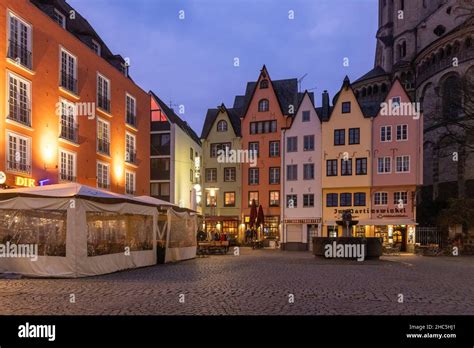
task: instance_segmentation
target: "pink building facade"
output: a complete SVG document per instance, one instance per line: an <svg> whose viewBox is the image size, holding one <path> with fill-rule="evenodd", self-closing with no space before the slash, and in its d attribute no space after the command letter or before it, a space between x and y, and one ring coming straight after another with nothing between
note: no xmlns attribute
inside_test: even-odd
<svg viewBox="0 0 474 348"><path fill-rule="evenodd" d="M379 237L384 237L384 244L399 247L401 251L413 251L415 243L416 209L416 196L417 188L422 185L423 171L423 118L418 104L412 102L399 81L395 80L378 114L374 119L372 127L373 171L371 193L372 200L371 217L374 227L374 236Z"/></svg>

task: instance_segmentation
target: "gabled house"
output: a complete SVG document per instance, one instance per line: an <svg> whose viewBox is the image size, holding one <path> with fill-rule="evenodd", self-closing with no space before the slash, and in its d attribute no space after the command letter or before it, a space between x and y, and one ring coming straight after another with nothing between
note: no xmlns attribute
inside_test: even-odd
<svg viewBox="0 0 474 348"><path fill-rule="evenodd" d="M186 208L195 210L198 208L196 184L200 182L201 141L199 137L188 124L184 121L154 93L150 91L151 124L150 147L150 195Z"/></svg>

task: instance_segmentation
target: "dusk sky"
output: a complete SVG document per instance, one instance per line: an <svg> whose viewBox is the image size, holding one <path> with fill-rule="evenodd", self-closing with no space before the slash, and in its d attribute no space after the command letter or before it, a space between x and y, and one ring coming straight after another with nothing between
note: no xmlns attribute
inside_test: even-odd
<svg viewBox="0 0 474 348"><path fill-rule="evenodd" d="M130 73L135 82L147 91L151 89L168 104L172 101L174 109L178 111L178 105L184 105L185 113L180 115L200 135L206 111L224 102L230 108L235 95L244 93L247 81L255 81L263 64L267 66L271 79L299 78L308 73L301 84L302 90L311 89L315 93L317 106L321 105L321 94L326 88L332 97L339 89L346 74L354 81L373 67L378 14L376 0L67 0L86 18L114 53L130 58ZM344 57L349 58L349 67L342 66ZM235 57L239 58L240 66L234 67ZM180 10L184 11L185 19L179 19ZM294 19L289 19L289 11L294 11Z"/></svg>

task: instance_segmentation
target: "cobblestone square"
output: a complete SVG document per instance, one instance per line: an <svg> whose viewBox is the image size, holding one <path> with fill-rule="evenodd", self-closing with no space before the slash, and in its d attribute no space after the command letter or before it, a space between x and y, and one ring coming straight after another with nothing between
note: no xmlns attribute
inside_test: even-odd
<svg viewBox="0 0 474 348"><path fill-rule="evenodd" d="M78 279L0 279L0 315L94 315L147 315L152 314L163 315L336 315L364 314L393 315L455 315L474 314L474 257L426 257L411 255L395 256L361 262L351 261L316 259L308 252L286 252L274 250L253 250L242 247L240 256L226 255L214 255L173 264L159 265L101 276ZM75 294L76 303L70 303L70 294ZM294 303L289 303L290 294L294 295ZM403 295L403 303L399 303L399 294Z"/></svg>

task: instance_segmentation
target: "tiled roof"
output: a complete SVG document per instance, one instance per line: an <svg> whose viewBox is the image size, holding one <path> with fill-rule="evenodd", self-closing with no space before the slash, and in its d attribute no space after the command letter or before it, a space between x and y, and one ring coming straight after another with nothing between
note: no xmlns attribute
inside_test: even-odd
<svg viewBox="0 0 474 348"><path fill-rule="evenodd" d="M237 137L241 137L240 116L240 109L235 109L233 108L227 109L223 103L220 108L208 109L201 134L201 139L205 139L207 138L221 108L225 108L227 112L229 118L233 129Z"/></svg>
<svg viewBox="0 0 474 348"><path fill-rule="evenodd" d="M387 74L383 68L379 66L377 66L361 77L355 81L354 80L353 84L366 80L377 77L382 76Z"/></svg>
<svg viewBox="0 0 474 348"><path fill-rule="evenodd" d="M170 108L152 91L150 91L150 95L156 100L159 105L161 109L171 122L177 125L191 138L199 145L202 145L199 137L189 125L186 121L183 120Z"/></svg>
<svg viewBox="0 0 474 348"><path fill-rule="evenodd" d="M85 44L90 47L92 47L92 40L97 41L101 46L101 57L108 61L112 65L120 71L125 61L120 55L114 55L94 29L84 17L67 3L65 0L30 0L30 2L40 9L44 13L52 18L54 17L54 8L64 14L66 19L66 30L76 37ZM70 15L71 11L74 11L75 19L70 19Z"/></svg>

